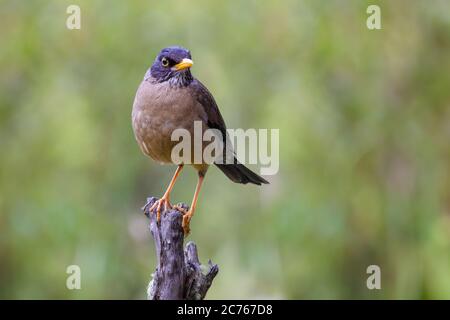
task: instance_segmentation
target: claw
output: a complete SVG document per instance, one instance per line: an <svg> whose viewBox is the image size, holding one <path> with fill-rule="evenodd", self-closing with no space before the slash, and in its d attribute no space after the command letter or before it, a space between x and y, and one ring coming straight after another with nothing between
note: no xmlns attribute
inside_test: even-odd
<svg viewBox="0 0 450 320"><path fill-rule="evenodd" d="M182 227L184 231L184 235L187 236L190 232L190 226L189 228L191 217L192 217L192 213L186 205L182 204L176 204L178 205L174 205L172 208L182 213L183 214Z"/></svg>
<svg viewBox="0 0 450 320"><path fill-rule="evenodd" d="M179 204L172 206L172 209L174 209L180 212L184 215L186 215L188 212L188 207L182 204Z"/></svg>
<svg viewBox="0 0 450 320"><path fill-rule="evenodd" d="M184 233L185 236L189 235L190 231L190 222L192 215L190 210L185 214L183 215L182 226Z"/></svg>
<svg viewBox="0 0 450 320"><path fill-rule="evenodd" d="M164 204L164 211L165 211L172 208L172 206L169 201L166 197L163 197L155 202L149 209L149 212L151 212L156 208L157 219L158 223L160 220L161 212L161 208Z"/></svg>

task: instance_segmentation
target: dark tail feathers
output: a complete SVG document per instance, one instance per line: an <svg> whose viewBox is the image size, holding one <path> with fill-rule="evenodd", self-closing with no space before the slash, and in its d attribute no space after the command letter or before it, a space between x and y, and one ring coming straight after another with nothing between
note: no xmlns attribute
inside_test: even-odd
<svg viewBox="0 0 450 320"><path fill-rule="evenodd" d="M244 164L236 163L234 164L215 164L228 178L234 182L243 184L252 183L257 185L266 184L270 183L243 165Z"/></svg>

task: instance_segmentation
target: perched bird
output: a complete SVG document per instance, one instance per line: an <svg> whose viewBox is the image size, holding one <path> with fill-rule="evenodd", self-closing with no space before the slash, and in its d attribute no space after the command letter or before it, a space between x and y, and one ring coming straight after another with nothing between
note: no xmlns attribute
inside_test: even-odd
<svg viewBox="0 0 450 320"><path fill-rule="evenodd" d="M176 129L181 128L188 130L193 137L194 121L201 121L203 129L218 129L226 140L227 135L225 124L213 96L203 84L192 76L190 69L193 64L190 52L184 48L175 46L166 48L160 51L153 63L146 73L136 93L132 113L132 124L136 140L144 154L161 163L173 163L171 156L172 149L178 142L171 139L172 132ZM233 154L234 161L230 164L224 163L214 163L233 182L245 184L250 183L258 185L269 183L267 181L253 172L237 161ZM196 208L198 197L209 163L191 164L198 172L198 181L190 209L187 211L181 208L176 208L184 213L182 224L185 234L189 234L189 225ZM150 208L149 213L155 209L159 220L162 206L166 209L171 208L170 199L171 192L184 164L180 163L164 195Z"/></svg>

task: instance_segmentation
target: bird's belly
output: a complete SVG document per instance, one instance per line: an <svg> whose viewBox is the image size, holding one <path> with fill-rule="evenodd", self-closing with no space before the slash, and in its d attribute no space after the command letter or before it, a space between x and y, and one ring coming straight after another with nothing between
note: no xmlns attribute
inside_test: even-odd
<svg viewBox="0 0 450 320"><path fill-rule="evenodd" d="M163 88L159 88L159 90L151 90L145 82L138 91L133 108L132 119L135 136L143 152L155 160L162 163L173 163L171 155L173 148L180 141L172 141L172 133L177 129L185 129L193 136L194 121L202 119L196 109L196 105L191 96L186 94L181 90L174 91ZM138 92L143 89L143 94Z"/></svg>
<svg viewBox="0 0 450 320"><path fill-rule="evenodd" d="M158 162L167 163L171 163L171 152L175 142L171 140L172 132L177 128L166 121L162 120L159 116L154 117L150 115L143 114L138 116L137 123L138 124L134 125L136 138L143 152Z"/></svg>

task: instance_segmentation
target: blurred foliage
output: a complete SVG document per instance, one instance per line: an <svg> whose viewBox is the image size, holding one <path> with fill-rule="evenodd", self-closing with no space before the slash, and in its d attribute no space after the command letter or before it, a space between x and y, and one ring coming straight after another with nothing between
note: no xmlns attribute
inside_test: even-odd
<svg viewBox="0 0 450 320"><path fill-rule="evenodd" d="M0 298L145 298L146 286L155 265L155 255L146 220L139 210L148 195L161 196L175 168L157 164L142 155L132 135L130 115L135 92L144 74L161 48L176 44L189 48L196 63L192 72L207 85L216 98L229 128L280 128L280 172L268 178L272 183L262 188L232 184L216 167L209 170L189 238L199 245L202 262L210 258L222 268L208 296L214 298L450 298L450 2L446 1L176 1L0 1ZM184 171L172 195L173 202L190 202L197 177L191 169ZM66 266L77 263L82 269L82 290L66 290ZM382 269L382 291L366 289L366 268L375 263ZM382 11L382 30L369 31L366 26L368 4L379 4ZM81 30L66 29L66 7L71 4L81 5Z"/></svg>

